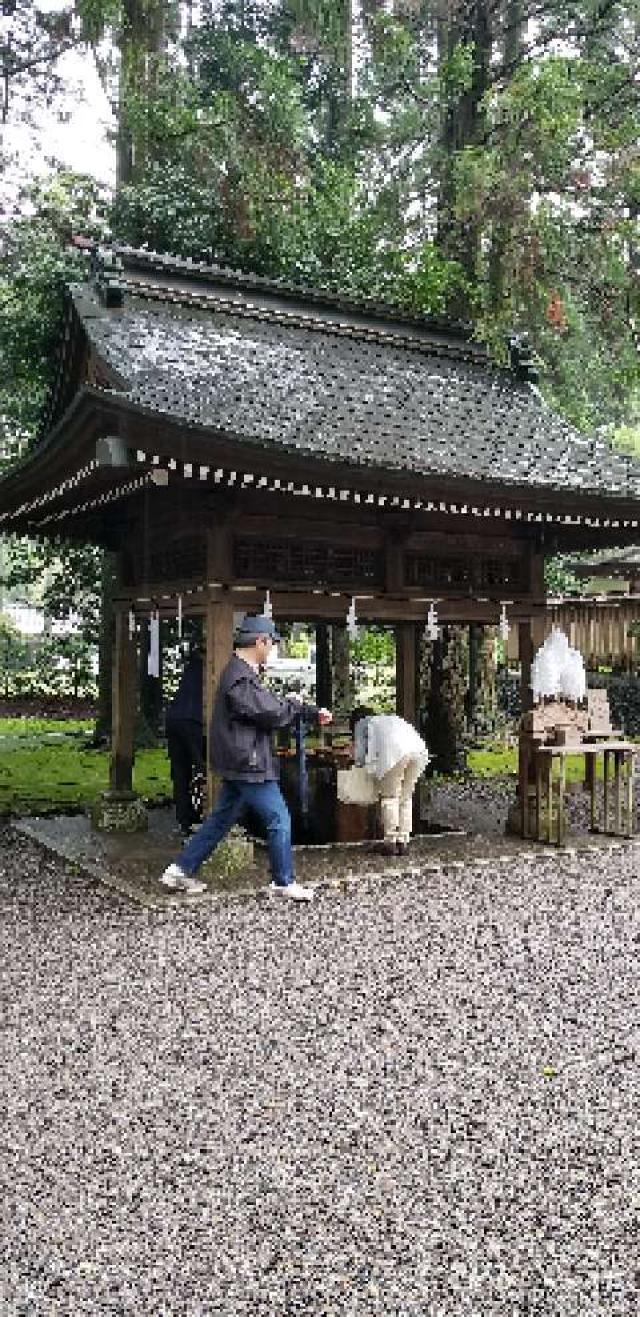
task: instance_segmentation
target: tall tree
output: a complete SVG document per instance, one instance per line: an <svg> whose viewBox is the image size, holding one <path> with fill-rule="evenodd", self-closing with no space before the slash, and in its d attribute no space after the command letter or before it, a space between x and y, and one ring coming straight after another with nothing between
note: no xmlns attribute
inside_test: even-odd
<svg viewBox="0 0 640 1317"><path fill-rule="evenodd" d="M70 240L78 230L98 238L104 231L106 197L94 181L65 172L29 187L24 197L26 213L9 216L0 226L0 463L7 465L26 453L40 438L45 405L55 369L57 337L67 283L86 276L86 258ZM5 562L6 580L12 589L26 589L45 580L43 604L49 617L64 620L72 614L79 614L81 635L87 645L95 636L98 623L98 587L101 555L95 549L21 538L9 541Z"/></svg>

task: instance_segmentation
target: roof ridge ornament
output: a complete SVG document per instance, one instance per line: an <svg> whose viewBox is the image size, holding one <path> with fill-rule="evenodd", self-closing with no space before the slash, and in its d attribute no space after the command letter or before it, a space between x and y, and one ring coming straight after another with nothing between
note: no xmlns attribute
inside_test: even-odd
<svg viewBox="0 0 640 1317"><path fill-rule="evenodd" d="M533 351L528 334L524 332L510 334L508 341L508 346L510 365L519 380L535 384L539 379L539 370L535 364Z"/></svg>
<svg viewBox="0 0 640 1317"><path fill-rule="evenodd" d="M124 301L124 289L122 281L124 272L122 260L112 248L102 246L94 249L91 260L91 276L93 280L101 302L108 308L121 308Z"/></svg>

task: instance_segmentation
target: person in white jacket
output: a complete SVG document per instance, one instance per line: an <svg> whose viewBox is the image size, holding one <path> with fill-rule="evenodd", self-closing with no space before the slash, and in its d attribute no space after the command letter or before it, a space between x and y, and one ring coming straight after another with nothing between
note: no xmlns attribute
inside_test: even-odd
<svg viewBox="0 0 640 1317"><path fill-rule="evenodd" d="M365 769L375 780L380 799L385 852L392 854L403 854L406 850L411 836L413 794L418 780L429 761L427 746L414 727L400 716L388 714L370 714L363 709L355 710L352 719L354 739L354 762Z"/></svg>

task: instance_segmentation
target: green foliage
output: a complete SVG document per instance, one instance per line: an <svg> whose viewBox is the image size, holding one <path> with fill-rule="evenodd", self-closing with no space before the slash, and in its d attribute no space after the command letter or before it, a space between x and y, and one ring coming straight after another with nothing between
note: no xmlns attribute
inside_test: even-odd
<svg viewBox="0 0 640 1317"><path fill-rule="evenodd" d="M611 435L611 440L613 447L636 457L640 454L640 392L637 396L633 396L628 411L630 424L620 426L614 429Z"/></svg>
<svg viewBox="0 0 640 1317"><path fill-rule="evenodd" d="M27 187L20 201L26 212L7 217L0 229L0 246L4 255L0 269L0 463L9 464L38 441L44 407L56 367L58 334L67 284L87 276L87 257L70 242L75 234L100 237L104 232L106 198L94 180L62 171ZM100 553L96 549L66 545L54 540L33 541L15 539L9 542L6 583L11 589L30 592L34 585L41 589L41 603L51 618L64 621L73 611L81 616L82 629L71 657L71 682L86 687L89 681L87 647L98 633ZM46 650L40 655L36 669L16 670L11 681L25 689L43 689L54 676L53 689L61 685L61 669L53 670L54 657L66 657L59 645L47 668Z"/></svg>
<svg viewBox="0 0 640 1317"><path fill-rule="evenodd" d="M122 19L124 5L122 0L76 0L75 6L81 21L83 32L87 41L91 43L99 41L104 35L106 29L119 25Z"/></svg>
<svg viewBox="0 0 640 1317"><path fill-rule="evenodd" d="M350 104L340 155L319 149L318 126L304 62L260 43L256 34L222 19L205 27L190 43L191 76L183 69L168 70L150 102L145 91L129 94L127 112L132 129L152 147L147 164L119 193L113 215L114 230L126 241L273 276L288 278L355 296L366 295L394 303L413 313L444 313L469 293L457 264L442 257L430 239L407 244L394 199L384 188L372 190L366 175L367 147L375 137L372 114L362 99Z"/></svg>
<svg viewBox="0 0 640 1317"><path fill-rule="evenodd" d="M588 582L578 576L567 566L566 561L561 555L545 561L545 587L548 594L555 595L580 595L586 592Z"/></svg>
<svg viewBox="0 0 640 1317"><path fill-rule="evenodd" d="M474 65L475 47L473 42L465 41L457 41L452 50L442 61L439 70L440 85L446 98L456 98L471 89Z"/></svg>
<svg viewBox="0 0 640 1317"><path fill-rule="evenodd" d="M66 172L27 187L20 202L30 212L11 216L0 225L0 398L0 462L12 460L34 442L55 367L57 339L66 284L86 275L86 256L70 245L73 233L101 233L105 201L95 181Z"/></svg>
<svg viewBox="0 0 640 1317"><path fill-rule="evenodd" d="M630 254L637 225L630 221L628 207L635 165L628 149L628 111L615 97L629 73L613 60L604 79L611 82L612 100L595 96L595 65L574 55L520 63L506 83L495 82L484 100L487 134L481 146L468 146L457 158L456 212L460 223L476 225L485 236L478 267L481 297L478 329L499 354L506 334L515 327L529 330L543 368L542 385L548 400L582 428L591 429L624 420L629 398L640 378L636 336L630 311L634 294L630 270Z"/></svg>
<svg viewBox="0 0 640 1317"><path fill-rule="evenodd" d="M63 86L58 69L58 61L61 55L72 48L76 41L71 6L57 7L35 5L32 0L3 0L0 34L0 116L3 123L21 120L29 124L33 115L34 106L44 100L51 104L61 92Z"/></svg>
<svg viewBox="0 0 640 1317"><path fill-rule="evenodd" d="M18 748L0 757L0 812L18 815L85 810L109 784L109 757L107 753L84 749L65 740L61 743L47 743L35 748ZM166 803L172 799L168 758L165 750L144 750L137 753L134 767L133 786L146 803Z"/></svg>
<svg viewBox="0 0 640 1317"><path fill-rule="evenodd" d="M311 640L308 632L303 632L297 636L292 638L287 641L286 649L287 653L290 657L307 661L309 658Z"/></svg>
<svg viewBox="0 0 640 1317"><path fill-rule="evenodd" d="M516 776L518 769L518 751L516 747L507 747L499 745L491 745L478 749L469 749L466 754L468 770L474 777L485 778L491 778L509 776Z"/></svg>
<svg viewBox="0 0 640 1317"><path fill-rule="evenodd" d="M20 747L21 742L35 740L42 743L61 736L79 738L90 735L93 725L90 721L82 719L52 719L27 716L0 718L0 735L3 750Z"/></svg>
<svg viewBox="0 0 640 1317"><path fill-rule="evenodd" d="M480 749L471 749L467 751L467 765L472 776L482 778L514 776L518 773L518 747L506 747L499 745L488 745ZM567 784L582 784L584 780L584 757L577 754L567 756L565 767ZM603 766L598 762L596 772L599 779L603 777Z"/></svg>
<svg viewBox="0 0 640 1317"><path fill-rule="evenodd" d="M37 601L51 620L65 623L73 613L79 618L79 640L86 646L96 642L100 619L100 583L101 551L93 546L70 544L55 538L36 541L15 537L7 542L8 565L5 582L12 590L32 596L37 589Z"/></svg>
<svg viewBox="0 0 640 1317"><path fill-rule="evenodd" d="M40 639L27 643L20 637L15 639L0 632L0 695L6 699L42 697L62 698L66 697L94 699L98 693L93 668L94 651L87 642L77 635Z"/></svg>
<svg viewBox="0 0 640 1317"><path fill-rule="evenodd" d="M25 669L29 654L28 647L14 626L4 617L0 616L0 693L3 698L8 698L14 693L16 682L20 680L20 675Z"/></svg>
<svg viewBox="0 0 640 1317"><path fill-rule="evenodd" d="M412 35L401 22L385 10L381 10L372 19L369 29L369 35L374 66L377 76L388 81L406 81L416 77L418 73L418 52Z"/></svg>
<svg viewBox="0 0 640 1317"><path fill-rule="evenodd" d="M350 642L350 653L352 661L359 664L375 664L391 666L395 663L395 637L392 629L381 627L368 626L359 628L357 638Z"/></svg>

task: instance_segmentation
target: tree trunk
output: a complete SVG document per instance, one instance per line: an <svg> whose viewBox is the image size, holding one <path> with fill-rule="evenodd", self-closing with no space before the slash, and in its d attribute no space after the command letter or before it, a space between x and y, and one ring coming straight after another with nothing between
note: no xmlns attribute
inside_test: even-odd
<svg viewBox="0 0 640 1317"><path fill-rule="evenodd" d="M495 214L492 221L488 265L488 298L490 309L498 315L506 300L508 287L511 282L507 268L511 244L514 214ZM503 55L505 69L509 71L508 76L512 76L523 56L523 44L525 28L524 0L506 0L504 18ZM528 202L528 198L520 198L516 204L518 209Z"/></svg>
<svg viewBox="0 0 640 1317"><path fill-rule="evenodd" d="M332 675L329 626L325 623L318 623L315 628L316 652L316 690L315 694L316 704L321 707L332 708L333 704Z"/></svg>
<svg viewBox="0 0 640 1317"><path fill-rule="evenodd" d="M482 735L492 732L495 728L497 706L496 685L495 628L471 624L469 628L469 663L467 712L468 730L477 735Z"/></svg>
<svg viewBox="0 0 640 1317"><path fill-rule="evenodd" d="M468 659L468 641L465 627L456 625L442 626L440 638L433 642L423 640L420 673L421 701L425 700L421 714L421 722L429 751L433 758L432 769L439 774L449 774L465 770L466 761L463 741L466 721L466 702Z"/></svg>
<svg viewBox="0 0 640 1317"><path fill-rule="evenodd" d="M124 0L118 46L120 59L118 97L118 117L116 137L116 191L140 177L153 154L153 147L143 126L147 121L147 116L138 116L135 128L129 109L130 95L151 101L156 88L167 40L170 14L170 7L158 0Z"/></svg>
<svg viewBox="0 0 640 1317"><path fill-rule="evenodd" d="M476 145L481 141L484 126L483 97L488 89L492 47L490 9L487 0L472 0L468 6L453 12L448 7L438 23L438 54L441 68L445 68L459 48L472 48L473 66L469 86L463 90L450 93L444 105L441 134L443 161L439 188L436 242L445 256L460 263L470 279L476 278L480 241L479 226L457 215L458 189L456 175L457 156L466 147Z"/></svg>
<svg viewBox="0 0 640 1317"><path fill-rule="evenodd" d="M353 708L353 694L350 670L349 638L345 624L334 624L331 628L333 709L336 720L343 720L348 717Z"/></svg>
<svg viewBox="0 0 640 1317"><path fill-rule="evenodd" d="M337 42L328 44L327 57L329 63L325 139L325 146L328 154L339 155L352 100L353 68L353 41L354 7L353 0L339 0L340 8L339 20L341 37Z"/></svg>

